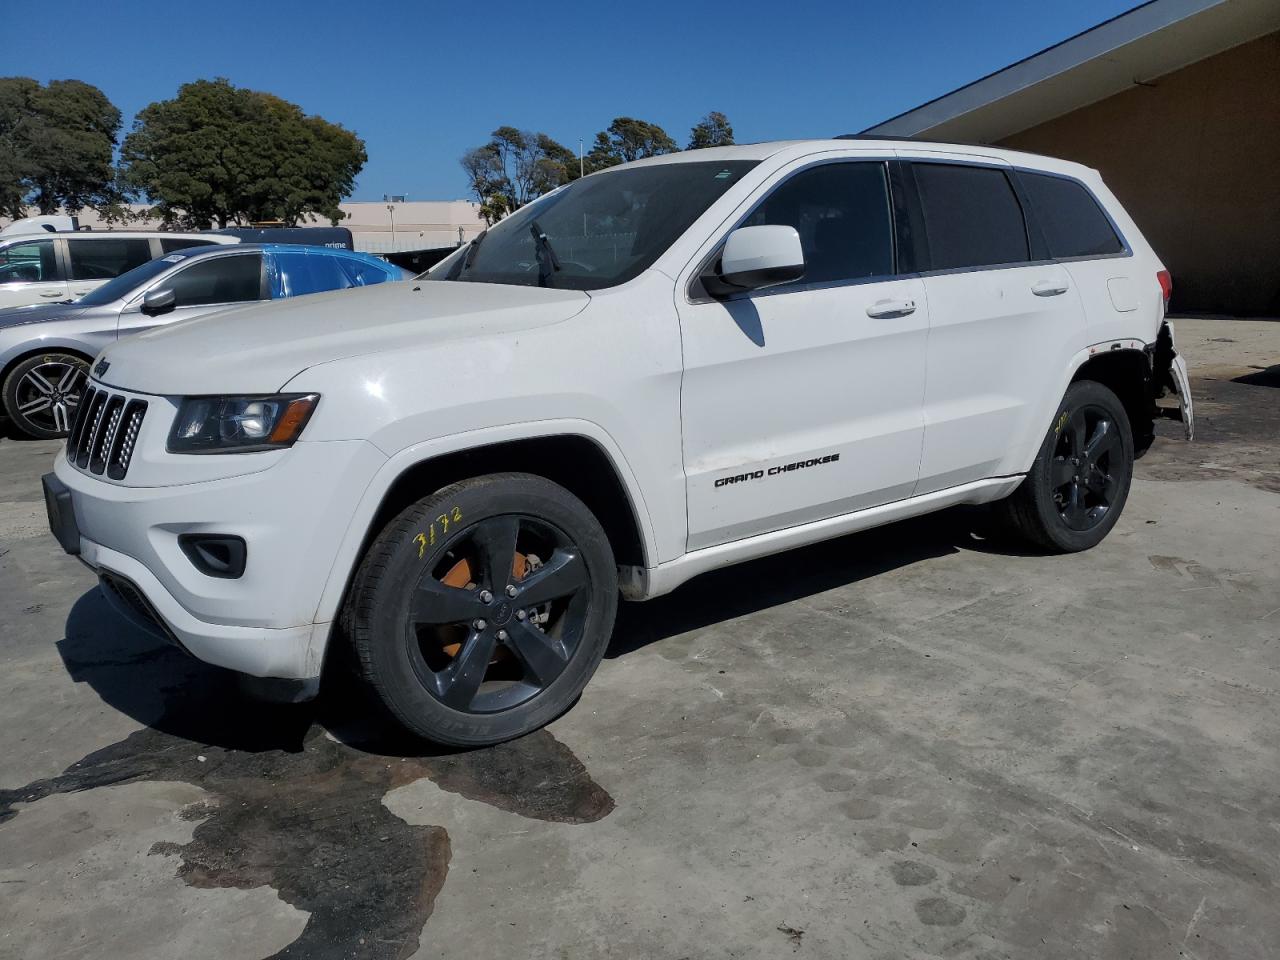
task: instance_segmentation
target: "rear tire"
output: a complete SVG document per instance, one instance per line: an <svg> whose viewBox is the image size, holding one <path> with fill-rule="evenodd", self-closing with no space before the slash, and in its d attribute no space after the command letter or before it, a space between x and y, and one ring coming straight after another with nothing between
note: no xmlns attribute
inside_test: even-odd
<svg viewBox="0 0 1280 960"><path fill-rule="evenodd" d="M604 530L583 503L566 489L538 476L511 473L484 476L455 483L415 503L392 520L375 539L358 571L347 607L347 620L362 675L394 717L413 733L443 745L470 747L494 744L526 734L553 720L571 706L597 668L612 633L618 595L615 561Z"/></svg>
<svg viewBox="0 0 1280 960"><path fill-rule="evenodd" d="M1115 394L1099 382L1084 380L1070 384L1030 470L1018 489L999 505L1006 527L1036 547L1055 553L1075 552L1091 548L1104 539L1117 522L1130 490L1134 460L1133 436L1125 408Z"/></svg>

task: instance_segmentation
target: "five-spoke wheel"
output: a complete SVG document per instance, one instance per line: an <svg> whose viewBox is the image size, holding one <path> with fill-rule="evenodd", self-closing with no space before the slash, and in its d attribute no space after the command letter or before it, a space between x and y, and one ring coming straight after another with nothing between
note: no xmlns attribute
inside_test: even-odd
<svg viewBox="0 0 1280 960"><path fill-rule="evenodd" d="M608 540L593 514L571 493L543 478L522 474L494 474L451 485L409 507L385 527L364 559L348 601L347 622L364 676L396 718L419 735L447 744L470 746L500 742L538 728L569 707L596 668L608 642L617 603L616 569Z"/></svg>
<svg viewBox="0 0 1280 960"><path fill-rule="evenodd" d="M1024 538L1041 548L1064 553L1086 549L1101 541L1117 521L1129 491L1133 471L1134 448L1128 412L1113 392L1101 383L1081 379L1069 387L1036 458L1023 483L1001 504L1008 524Z"/></svg>
<svg viewBox="0 0 1280 960"><path fill-rule="evenodd" d="M451 708L473 712L493 712L524 702L549 687L563 672L582 637L589 599L589 575L579 550L564 532L535 517L513 514L487 518L465 528L430 570L423 570L412 599L405 638L413 665L427 690Z"/></svg>

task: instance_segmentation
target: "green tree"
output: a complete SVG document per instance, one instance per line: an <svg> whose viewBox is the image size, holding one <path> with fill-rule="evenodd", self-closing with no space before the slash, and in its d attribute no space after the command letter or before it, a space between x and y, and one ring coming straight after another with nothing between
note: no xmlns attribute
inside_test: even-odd
<svg viewBox="0 0 1280 960"><path fill-rule="evenodd" d="M692 129L687 149L698 149L710 147L727 146L735 143L733 129L724 113L713 111L702 118Z"/></svg>
<svg viewBox="0 0 1280 960"><path fill-rule="evenodd" d="M627 117L619 117L614 119L606 130L598 133L588 157L591 169L596 170L646 157L675 152L679 149L675 141L658 125Z"/></svg>
<svg viewBox="0 0 1280 960"><path fill-rule="evenodd" d="M51 81L46 87L26 77L0 78L0 214L16 218L26 215L27 205L33 205L44 215L62 208L73 214L86 207L115 202L112 159L122 115L97 87L75 80Z"/></svg>
<svg viewBox="0 0 1280 960"><path fill-rule="evenodd" d="M191 227L220 226L278 220L293 226L306 214L317 214L335 223L344 216L337 205L350 193L367 157L363 142L354 134L274 95L237 87L223 78L185 83L174 99L150 104L140 112L122 145L120 179L125 189L145 197L164 222Z"/></svg>
<svg viewBox="0 0 1280 960"><path fill-rule="evenodd" d="M459 160L467 175L471 191L480 203L482 215L490 224L578 175L577 162L572 152L544 133L522 130L508 125L494 130L488 143L468 151Z"/></svg>

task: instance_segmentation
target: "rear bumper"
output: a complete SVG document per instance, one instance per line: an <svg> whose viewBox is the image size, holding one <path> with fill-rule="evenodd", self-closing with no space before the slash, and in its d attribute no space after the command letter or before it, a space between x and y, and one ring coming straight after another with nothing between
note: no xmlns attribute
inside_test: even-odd
<svg viewBox="0 0 1280 960"><path fill-rule="evenodd" d="M1155 342L1149 346L1152 369L1153 400L1158 400L1168 392L1177 396L1179 407L1177 418L1183 423L1185 438L1192 441L1194 434L1194 410L1186 361L1176 350L1173 325L1165 319L1162 324Z"/></svg>

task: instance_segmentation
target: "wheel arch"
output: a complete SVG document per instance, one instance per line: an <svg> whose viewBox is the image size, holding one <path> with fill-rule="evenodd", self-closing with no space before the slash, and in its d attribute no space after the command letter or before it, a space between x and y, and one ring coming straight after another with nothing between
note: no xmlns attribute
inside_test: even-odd
<svg viewBox="0 0 1280 960"><path fill-rule="evenodd" d="M648 566L656 555L651 523L635 480L620 453L606 439L593 436L584 430L563 429L516 437L452 443L442 450L432 443L425 449L411 448L389 459L370 485L355 514L334 563L315 615L318 623L337 618L360 563L376 534L407 505L449 484L468 477L500 472L521 472L541 476L568 489L592 511L605 530L619 566Z"/></svg>
<svg viewBox="0 0 1280 960"><path fill-rule="evenodd" d="M1133 438L1135 458L1141 457L1150 447L1154 439L1155 406L1153 401L1151 356L1146 349L1136 346L1122 346L1092 353L1078 365L1071 378L1070 383L1086 380L1098 382L1115 393L1127 412Z"/></svg>
<svg viewBox="0 0 1280 960"><path fill-rule="evenodd" d="M51 343L45 342L37 349L25 349L13 355L0 366L0 387L2 387L15 367L26 360L51 352L56 352L72 354L82 359L88 364L93 364L94 356L86 353L78 344L69 343L65 344L56 342Z"/></svg>

